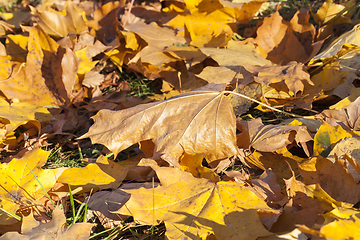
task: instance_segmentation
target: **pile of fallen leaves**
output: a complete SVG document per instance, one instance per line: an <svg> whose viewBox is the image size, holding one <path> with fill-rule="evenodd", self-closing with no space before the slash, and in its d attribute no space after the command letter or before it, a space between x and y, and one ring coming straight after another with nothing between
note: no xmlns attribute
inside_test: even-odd
<svg viewBox="0 0 360 240"><path fill-rule="evenodd" d="M360 165L360 89L360 29L356 1L344 1L340 4L329 0L309 9L301 8L287 20L281 14L282 5L271 7L275 12L265 17L261 15L270 5L265 0L241 1L210 0L114 1L109 2L45 0L38 4L26 1L8 13L0 13L0 154L0 239L86 239L90 237L116 237L137 238L129 232L141 225L149 225L142 234L172 239L359 239ZM45 168L46 162L60 147L70 149L98 148L101 144L99 158L81 158L84 167ZM153 94L133 96L134 77L146 81L145 85L153 89ZM267 125L251 115L271 116L278 124Z"/></svg>

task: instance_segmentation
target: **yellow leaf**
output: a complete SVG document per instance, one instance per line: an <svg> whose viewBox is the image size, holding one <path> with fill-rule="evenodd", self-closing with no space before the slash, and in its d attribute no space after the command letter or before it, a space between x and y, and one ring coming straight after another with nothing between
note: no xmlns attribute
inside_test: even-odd
<svg viewBox="0 0 360 240"><path fill-rule="evenodd" d="M92 61L92 59L88 57L87 52L87 48L89 47L86 47L82 49L75 52L76 56L81 60L79 64L79 68L77 73L80 74L84 74L91 71L99 61Z"/></svg>
<svg viewBox="0 0 360 240"><path fill-rule="evenodd" d="M62 81L61 66L62 54L58 53L59 45L51 38L38 26L32 27L23 27L29 32L29 36L27 61L24 67L14 70L15 74L7 81L0 81L0 86L1 90L8 99L13 99L17 98L21 102L28 102L38 106L62 106L69 100Z"/></svg>
<svg viewBox="0 0 360 240"><path fill-rule="evenodd" d="M12 61L16 61L21 63L25 62L27 53L28 51L27 49L29 38L30 37L19 34L20 35L8 35L6 41L6 51L8 55L9 56L10 56Z"/></svg>
<svg viewBox="0 0 360 240"><path fill-rule="evenodd" d="M353 215L352 219L346 220L338 220L333 222L326 225L321 228L320 233L327 239L335 240L356 239L360 239L360 219Z"/></svg>
<svg viewBox="0 0 360 240"><path fill-rule="evenodd" d="M84 239L88 239L90 235L90 229L96 224L86 223L77 223L72 225L68 228L66 228L67 223L66 218L62 210L58 207L52 212L52 220L46 223L37 222L31 214L23 219L21 234L17 232L9 232L5 234L0 237L1 240L28 239L64 239L71 240Z"/></svg>
<svg viewBox="0 0 360 240"><path fill-rule="evenodd" d="M19 102L15 101L10 104L6 101L4 99L0 98L0 117L5 118L9 120L11 124L15 126L15 128L26 121L32 120L36 120L40 122L43 122L48 121L52 119L52 116L46 107L39 107L39 106L24 102Z"/></svg>
<svg viewBox="0 0 360 240"><path fill-rule="evenodd" d="M214 234L217 239L255 239L260 236L265 236L270 234L264 227L259 217L259 213L267 213L274 216L279 212L268 207L264 201L258 197L251 191L244 188L241 184L234 182L219 182L216 184L206 179L195 178L191 174L175 168L160 167L152 165L160 180L162 186L151 189L123 190L131 194L130 200L117 213L132 215L136 221L146 224L157 224L164 220L167 229L166 234L169 239L197 238L204 239L210 234Z"/></svg>
<svg viewBox="0 0 360 240"><path fill-rule="evenodd" d="M336 144L342 139L353 136L352 135L352 134L347 131L346 131L340 126L339 125L335 127L331 125L326 122L323 122L316 134L314 138L314 149L313 153L315 157L320 155L324 157L327 157Z"/></svg>
<svg viewBox="0 0 360 240"><path fill-rule="evenodd" d="M323 4L318 10L316 13L312 14L314 18L314 20L318 23L324 24L328 24L330 21L335 20L334 24L347 23L351 23L351 22L350 18L345 16L345 12L346 14L348 9L351 9L351 5L353 5L355 1L350 1L346 2L346 6L342 6L344 5L334 3L333 0L328 0L323 3Z"/></svg>
<svg viewBox="0 0 360 240"><path fill-rule="evenodd" d="M219 177L215 172L210 169L203 166L202 165L203 155L201 154L192 154L192 155L184 153L184 154L180 159L180 169L184 171L189 172L195 177L200 178L205 178L211 180L216 183L216 182L221 181Z"/></svg>
<svg viewBox="0 0 360 240"><path fill-rule="evenodd" d="M0 165L0 183L2 187L0 191L0 196L1 200L0 205L1 209L13 214L23 205L32 205L37 200L46 194L42 187L47 191L51 189L56 182L58 177L64 169L52 169L44 170L41 168L45 163L50 152L44 151L40 149L35 149L25 154L22 158L18 159L15 158L8 163L4 163ZM3 212L0 216L0 225L8 225L17 221Z"/></svg>
<svg viewBox="0 0 360 240"><path fill-rule="evenodd" d="M13 63L11 61L11 57L9 56L0 56L0 81L8 81L13 71Z"/></svg>
<svg viewBox="0 0 360 240"><path fill-rule="evenodd" d="M87 188L101 189L112 188L118 188L122 181L126 176L129 170L135 167L140 160L137 156L134 157L127 160L116 163L114 161L108 160L105 156L100 156L96 161L96 163L89 163L86 167L80 168L73 167L75 168L66 169L61 175L58 180L58 182L68 184L72 186Z"/></svg>

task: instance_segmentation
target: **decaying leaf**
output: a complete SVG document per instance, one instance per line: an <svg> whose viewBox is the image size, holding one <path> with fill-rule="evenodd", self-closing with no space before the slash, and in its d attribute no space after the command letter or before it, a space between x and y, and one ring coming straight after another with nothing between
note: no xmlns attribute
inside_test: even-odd
<svg viewBox="0 0 360 240"><path fill-rule="evenodd" d="M210 234L214 234L217 238L224 239L253 239L260 236L265 236L270 234L264 227L259 217L261 213L265 213L275 216L280 212L268 207L264 201L259 198L252 192L244 188L241 184L233 182L219 182L216 184L206 179L193 177L190 173L183 172L179 169L173 168L159 167L152 165L160 180L162 186L152 189L141 189L126 191L131 194L130 200L117 213L132 215L136 221L146 224L157 224L164 220L167 229L166 234L171 239L177 239L187 237L193 239L197 237L204 239ZM149 199L154 199L154 201L149 201Z"/></svg>
<svg viewBox="0 0 360 240"><path fill-rule="evenodd" d="M128 109L117 111L101 110L94 118L95 123L86 134L80 138L90 137L93 143L102 143L117 155L121 151L136 143L145 140L152 139L155 144L154 157L155 159L167 153L179 158L184 152L188 154L205 154L205 158L209 161L226 158L237 154L237 149L235 139L235 119L230 101L222 92L195 92L187 94L180 95L165 101L141 105Z"/></svg>

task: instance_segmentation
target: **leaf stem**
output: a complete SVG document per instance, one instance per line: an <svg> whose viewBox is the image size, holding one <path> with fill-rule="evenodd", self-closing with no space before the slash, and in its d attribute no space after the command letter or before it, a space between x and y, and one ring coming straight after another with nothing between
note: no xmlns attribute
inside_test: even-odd
<svg viewBox="0 0 360 240"><path fill-rule="evenodd" d="M222 93L226 93L233 94L251 101L268 108L274 111L297 118L303 118L314 119L314 116L303 116L291 113L286 112L275 108L265 104L259 101L249 97L240 93L235 92L231 91L222 91Z"/></svg>

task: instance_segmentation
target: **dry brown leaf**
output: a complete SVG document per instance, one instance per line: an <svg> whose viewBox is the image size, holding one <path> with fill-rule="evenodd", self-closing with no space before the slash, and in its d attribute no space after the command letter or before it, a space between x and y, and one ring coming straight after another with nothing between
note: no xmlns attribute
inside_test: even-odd
<svg viewBox="0 0 360 240"><path fill-rule="evenodd" d="M313 140L313 139L305 126L283 125L263 125L260 118L250 121L237 120L237 129L242 132L237 135L237 142L239 147L244 149L248 149L251 147L259 151L266 152L274 152L294 142L302 144L304 148L306 142Z"/></svg>
<svg viewBox="0 0 360 240"><path fill-rule="evenodd" d="M170 29L166 28L159 27L155 22L148 24L142 23L132 24L126 25L126 30L133 32L139 35L148 45L131 60L130 63L136 63L140 58L142 63L148 63L155 66L161 67L161 65L167 63L177 61L179 60L175 58L167 55L162 51L166 48L174 44L182 44L186 43L184 38L175 35L175 31Z"/></svg>
<svg viewBox="0 0 360 240"><path fill-rule="evenodd" d="M216 160L232 156L237 154L237 150L235 136L235 118L230 101L222 92L195 92L187 94L180 95L165 101L141 105L128 109L116 112L107 110L101 110L94 118L95 123L86 134L80 138L90 137L93 143L102 143L116 155L121 151L136 143L145 140L152 139L155 144L155 149L153 158L157 158L164 154L170 154L178 158L184 153L192 154L196 153L205 154L205 158L210 162Z"/></svg>
<svg viewBox="0 0 360 240"><path fill-rule="evenodd" d="M264 66L244 65L244 68L251 73L254 77L254 81L268 86L273 86L276 90L276 86L279 86L279 84L286 85L290 92L290 95L295 96L299 92L303 93L304 87L304 83L308 83L310 85L314 85L310 79L310 75L305 69L304 64L295 62L293 61L284 66L270 66L266 65Z"/></svg>
<svg viewBox="0 0 360 240"><path fill-rule="evenodd" d="M324 220L321 215L324 211L319 203L318 203L311 197L307 196L305 186L302 182L296 180L294 174L289 180L285 180L287 191L289 195L290 200L284 207L284 209L277 222L271 227L271 231L276 232L284 232L293 230L297 224L303 224L311 228L315 223L321 224Z"/></svg>
<svg viewBox="0 0 360 240"><path fill-rule="evenodd" d="M66 2L65 10L66 16L50 8L49 11L40 12L35 8L30 5L31 10L33 15L37 16L39 19L38 23L43 30L48 34L55 37L65 37L70 33L74 33L79 34L82 32L88 31L88 29L79 8L77 8L74 2Z"/></svg>
<svg viewBox="0 0 360 240"><path fill-rule="evenodd" d="M338 201L355 204L359 201L360 195L360 186L355 182L353 177L346 171L346 167L341 161L336 161L333 163L329 160L320 156L319 157L310 159L309 161L300 164L299 167L300 172L304 179L306 185L315 184L319 184L330 196Z"/></svg>
<svg viewBox="0 0 360 240"><path fill-rule="evenodd" d="M251 184L249 188L250 189L252 188L253 190L257 195L262 197L266 202L271 203L275 203L280 201L285 197L281 192L281 188L279 184L277 182L276 175L271 169L267 169L265 172L260 175L259 179L256 179L250 180Z"/></svg>
<svg viewBox="0 0 360 240"><path fill-rule="evenodd" d="M320 49L322 42L320 41L313 44L314 34L314 27L308 22L309 16L307 11L301 10L295 14L294 19L290 23L283 20L283 19L277 10L271 17L266 17L262 25L257 29L257 36L254 42L258 45L263 56L275 63L280 64L285 64L291 61L295 61L304 63L311 59ZM311 40L309 41L309 36Z"/></svg>
<svg viewBox="0 0 360 240"><path fill-rule="evenodd" d="M101 8L96 9L93 13L93 20L85 22L91 28L90 33L102 42L107 43L111 42L117 35L117 29L121 26L117 18L118 17L119 9L124 6L126 1L123 0L119 1L115 1L109 2L101 6Z"/></svg>
<svg viewBox="0 0 360 240"><path fill-rule="evenodd" d="M331 125L334 126L340 125L344 130L348 130L352 129L356 131L360 131L360 120L359 116L360 112L360 97L359 97L344 109L336 110L325 110L316 117L318 118L325 121Z"/></svg>

